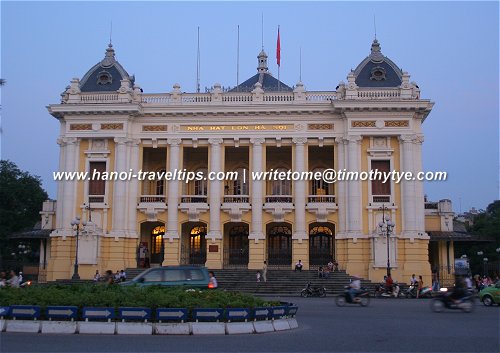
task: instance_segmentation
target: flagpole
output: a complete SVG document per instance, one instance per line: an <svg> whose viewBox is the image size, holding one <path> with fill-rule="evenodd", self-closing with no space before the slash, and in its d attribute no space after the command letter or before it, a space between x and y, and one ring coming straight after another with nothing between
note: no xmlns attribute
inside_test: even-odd
<svg viewBox="0 0 500 353"><path fill-rule="evenodd" d="M278 68L278 91L282 90L281 89L280 84L281 86L280 77L280 60L281 56L280 52L281 50L280 37L280 27L278 24L278 32L277 43L276 56Z"/></svg>

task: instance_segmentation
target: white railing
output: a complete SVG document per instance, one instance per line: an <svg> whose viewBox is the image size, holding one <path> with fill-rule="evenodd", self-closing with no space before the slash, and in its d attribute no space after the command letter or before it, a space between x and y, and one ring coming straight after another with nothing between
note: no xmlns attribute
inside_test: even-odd
<svg viewBox="0 0 500 353"><path fill-rule="evenodd" d="M268 203L292 203L293 201L293 196L291 195L266 195L265 198L265 202Z"/></svg>
<svg viewBox="0 0 500 353"><path fill-rule="evenodd" d="M142 97L142 101L143 103L152 104L170 104L171 102L171 96L170 94L166 94L162 95L161 94L157 95L149 95L143 94Z"/></svg>
<svg viewBox="0 0 500 353"><path fill-rule="evenodd" d="M82 93L80 96L80 101L83 103L102 103L117 102L118 100L118 93L91 93L93 94L86 93Z"/></svg>
<svg viewBox="0 0 500 353"><path fill-rule="evenodd" d="M207 196L205 195L181 195L181 203L207 203Z"/></svg>
<svg viewBox="0 0 500 353"><path fill-rule="evenodd" d="M224 195L223 198L223 203L249 203L249 195Z"/></svg>
<svg viewBox="0 0 500 353"><path fill-rule="evenodd" d="M309 203L335 203L335 195L308 195L307 199Z"/></svg>
<svg viewBox="0 0 500 353"><path fill-rule="evenodd" d="M140 196L140 203L165 203L166 198L162 195L144 195Z"/></svg>
<svg viewBox="0 0 500 353"><path fill-rule="evenodd" d="M389 195L372 195L372 203L391 203L391 196Z"/></svg>
<svg viewBox="0 0 500 353"><path fill-rule="evenodd" d="M306 92L306 99L307 101L318 102L330 101L338 98L336 92L328 92L312 91L308 91L310 92Z"/></svg>
<svg viewBox="0 0 500 353"><path fill-rule="evenodd" d="M293 93L264 93L263 100L265 102L290 102L294 101L294 97Z"/></svg>
<svg viewBox="0 0 500 353"><path fill-rule="evenodd" d="M400 90L398 89L385 89L383 90L361 90L357 92L358 96L358 98L365 99L390 99L399 98L400 96Z"/></svg>

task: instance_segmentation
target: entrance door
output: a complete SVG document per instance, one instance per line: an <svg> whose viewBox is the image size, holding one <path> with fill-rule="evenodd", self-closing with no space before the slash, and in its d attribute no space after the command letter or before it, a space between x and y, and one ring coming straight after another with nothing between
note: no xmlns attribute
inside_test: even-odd
<svg viewBox="0 0 500 353"><path fill-rule="evenodd" d="M290 268L292 260L292 234L291 225L284 223L286 224L271 224L268 228L268 233L267 237L268 245L268 266Z"/></svg>
<svg viewBox="0 0 500 353"><path fill-rule="evenodd" d="M248 266L249 256L249 243L248 238L249 232L249 228L247 224L233 224L228 231L228 248L224 250L224 267L241 267L245 268Z"/></svg>
<svg viewBox="0 0 500 353"><path fill-rule="evenodd" d="M315 266L324 266L334 259L334 239L333 224L325 223L327 224L318 224L310 226L309 239L309 251L310 265Z"/></svg>
<svg viewBox="0 0 500 353"><path fill-rule="evenodd" d="M189 264L205 265L206 260L206 234L207 234L205 226L196 226L191 229L189 236Z"/></svg>

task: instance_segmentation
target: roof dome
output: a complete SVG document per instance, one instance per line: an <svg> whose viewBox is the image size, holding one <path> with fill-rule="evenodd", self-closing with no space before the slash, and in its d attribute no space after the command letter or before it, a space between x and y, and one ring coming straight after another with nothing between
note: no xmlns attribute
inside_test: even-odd
<svg viewBox="0 0 500 353"><path fill-rule="evenodd" d="M80 90L83 92L116 91L121 87L121 80L128 79L133 87L134 76L131 77L115 58L115 52L111 43L108 45L104 59L95 65L85 74L80 83Z"/></svg>
<svg viewBox="0 0 500 353"><path fill-rule="evenodd" d="M360 63L354 71L355 82L358 87L369 87L380 88L399 87L402 83L402 70L393 62L382 54L380 45L376 38L374 40L371 47L371 54Z"/></svg>

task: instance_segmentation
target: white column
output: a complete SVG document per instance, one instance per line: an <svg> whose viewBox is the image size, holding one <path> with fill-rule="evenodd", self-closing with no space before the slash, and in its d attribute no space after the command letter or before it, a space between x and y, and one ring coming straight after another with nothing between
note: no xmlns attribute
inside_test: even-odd
<svg viewBox="0 0 500 353"><path fill-rule="evenodd" d="M345 189L346 185L344 181L338 181L332 186L336 187L336 202L338 206L338 224L337 235L341 236L345 236L346 226L346 208L347 206L345 198L346 191ZM346 168L345 161L345 146L346 140L342 137L338 137L340 138L336 138L337 164L335 167L336 170L342 170Z"/></svg>
<svg viewBox="0 0 500 353"><path fill-rule="evenodd" d="M292 239L307 239L305 207L306 189L306 180L298 180L294 182L295 194L294 202L295 206L295 230ZM303 137L297 137L292 139L295 144L295 171L301 173L306 171L306 163L305 144L307 144L307 138Z"/></svg>
<svg viewBox="0 0 500 353"><path fill-rule="evenodd" d="M118 179L114 181L112 215L112 235L117 236L125 236L126 218L126 180L120 180ZM126 172L127 160L126 138L114 138L115 146L115 164L114 171L119 172Z"/></svg>
<svg viewBox="0 0 500 353"><path fill-rule="evenodd" d="M179 188L179 181L175 179L168 181L168 196L167 201L168 205L167 224L167 228L166 237L170 239L179 238L178 225L178 210ZM170 146L169 153L169 161L170 159L169 171L174 175L176 175L180 168L179 161L180 163L180 151L181 139L177 138L172 138L167 141Z"/></svg>
<svg viewBox="0 0 500 353"><path fill-rule="evenodd" d="M403 220L403 234L406 236L416 236L416 204L415 185L415 181L401 180L401 186L402 200L403 206L402 210ZM414 161L413 150L415 135L403 135L399 137L400 143L402 172L414 172Z"/></svg>
<svg viewBox="0 0 500 353"><path fill-rule="evenodd" d="M60 180L62 181L57 181L57 198L58 202L56 204L56 226L55 224L57 230L64 228L62 221L63 221L63 198L64 188L66 181ZM57 141L60 147L59 164L58 171L65 171L65 143L63 138L59 138Z"/></svg>
<svg viewBox="0 0 500 353"><path fill-rule="evenodd" d="M209 180L209 194L210 216L209 230L206 237L213 240L222 238L220 219L221 195L222 181L216 180ZM210 146L210 172L216 173L221 171L221 146L223 139L208 139Z"/></svg>
<svg viewBox="0 0 500 353"><path fill-rule="evenodd" d="M137 206L138 196L139 182L136 177L129 181L128 195L128 224L127 231L129 237L137 237ZM129 169L132 169L134 174L136 174L140 168L139 163L139 148L140 140L136 139L133 139L128 141L130 160Z"/></svg>
<svg viewBox="0 0 500 353"><path fill-rule="evenodd" d="M61 202L62 216L61 229L71 229L71 221L76 217L75 211L76 207L75 203L76 199L77 184L76 180L68 180L64 182L62 199L57 202ZM75 138L69 137L71 138L64 138L63 142L65 145L64 171L71 172L77 171L78 161L78 151L79 141Z"/></svg>
<svg viewBox="0 0 500 353"><path fill-rule="evenodd" d="M263 200L263 184L262 180L252 180L252 196L251 200L252 208L252 217L251 230L249 235L249 239L264 239L264 236L262 220L263 212L262 214ZM263 172L263 149L262 145L265 141L264 138L255 138L250 141L253 144L252 149L252 168L251 172ZM248 180L251 180L250 175Z"/></svg>
<svg viewBox="0 0 500 353"><path fill-rule="evenodd" d="M425 219L424 198L424 194L423 181L415 181L416 213L416 231L423 235L425 232ZM416 138L414 146L414 172L422 172L422 144L424 140L423 134Z"/></svg>
<svg viewBox="0 0 500 353"><path fill-rule="evenodd" d="M350 235L357 236L362 233L362 217L361 180L350 180L347 184L347 189L348 193L346 202L347 204L347 233ZM361 144L362 136L347 136L348 145L347 154L348 171L355 172L361 172L361 167L360 159L361 155Z"/></svg>

